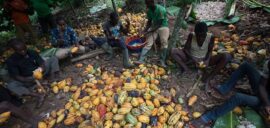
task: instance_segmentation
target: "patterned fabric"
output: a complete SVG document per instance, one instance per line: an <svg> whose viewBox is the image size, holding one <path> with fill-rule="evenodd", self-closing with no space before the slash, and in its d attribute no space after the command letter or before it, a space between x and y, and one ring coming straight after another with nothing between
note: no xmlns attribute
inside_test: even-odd
<svg viewBox="0 0 270 128"><path fill-rule="evenodd" d="M53 29L51 32L52 38L52 42L51 40L52 45L53 45L57 44L58 40L63 40L64 42L63 46L61 47L68 47L76 43L78 40L77 36L74 30L70 27L66 27L65 31L63 32L62 32L57 28Z"/></svg>

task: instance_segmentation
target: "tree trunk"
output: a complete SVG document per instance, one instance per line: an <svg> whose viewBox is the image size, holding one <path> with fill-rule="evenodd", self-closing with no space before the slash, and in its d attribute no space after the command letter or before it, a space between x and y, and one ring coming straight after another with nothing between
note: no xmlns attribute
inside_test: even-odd
<svg viewBox="0 0 270 128"><path fill-rule="evenodd" d="M115 1L114 0L110 0L112 1L112 5L114 10L114 12L118 14L116 7Z"/></svg>
<svg viewBox="0 0 270 128"><path fill-rule="evenodd" d="M179 36L180 28L184 26L183 25L185 21L184 17L185 17L187 9L185 6L182 6L180 9L178 14L173 28L174 28L170 39L169 42L168 50L171 51L172 48L174 48L179 40ZM181 42L178 42L179 43Z"/></svg>

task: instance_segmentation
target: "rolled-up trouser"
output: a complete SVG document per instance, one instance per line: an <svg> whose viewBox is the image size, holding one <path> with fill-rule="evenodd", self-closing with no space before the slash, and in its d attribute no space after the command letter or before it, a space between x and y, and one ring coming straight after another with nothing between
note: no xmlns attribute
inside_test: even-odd
<svg viewBox="0 0 270 128"><path fill-rule="evenodd" d="M66 47L68 48L58 48L55 54L55 55L59 60L67 58L71 53L71 47ZM79 44L79 49L77 53L80 54L82 54L86 52L86 48L84 46L80 45Z"/></svg>
<svg viewBox="0 0 270 128"><path fill-rule="evenodd" d="M44 75L47 76L48 76L59 71L60 71L59 62L57 57L53 56L49 58L44 58L45 62L45 68Z"/></svg>
<svg viewBox="0 0 270 128"><path fill-rule="evenodd" d="M8 82L8 83L7 87L10 91L19 96L29 95L34 88L36 87L36 83L34 82L26 83L22 82L12 79ZM45 65L44 76L47 76L58 71L59 71L59 67L58 60L56 57L53 57L45 59Z"/></svg>
<svg viewBox="0 0 270 128"><path fill-rule="evenodd" d="M161 43L161 47L162 49L164 48L168 48L168 44L169 32L169 28L167 27L162 27L158 29L154 32L148 34L150 35L147 35L146 43L147 41L147 43L145 47L143 48L147 49L151 49L151 48L158 36L159 35Z"/></svg>

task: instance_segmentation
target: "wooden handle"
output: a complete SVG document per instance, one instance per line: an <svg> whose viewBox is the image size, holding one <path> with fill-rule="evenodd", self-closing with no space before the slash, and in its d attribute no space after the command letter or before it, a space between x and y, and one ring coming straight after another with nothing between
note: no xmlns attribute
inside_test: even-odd
<svg viewBox="0 0 270 128"><path fill-rule="evenodd" d="M35 80L36 83L39 89L41 89L42 94L43 93L46 93L46 91L39 81L40 80Z"/></svg>

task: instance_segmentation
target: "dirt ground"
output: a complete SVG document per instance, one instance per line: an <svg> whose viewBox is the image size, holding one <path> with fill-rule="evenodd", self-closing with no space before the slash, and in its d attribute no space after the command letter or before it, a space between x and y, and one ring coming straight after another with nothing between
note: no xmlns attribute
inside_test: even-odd
<svg viewBox="0 0 270 128"><path fill-rule="evenodd" d="M266 28L265 25L269 27L270 15L260 10L252 10L245 7L240 4L237 9L239 14L243 14L242 20L238 23L236 25L238 29L238 33L243 35L243 37L252 34L262 34ZM171 88L176 88L178 96L183 97L186 102L186 95L192 87L196 79L197 73L195 68L193 74L181 75L181 70L175 65L170 65L170 68L168 68L170 83L160 83L164 91ZM50 93L47 98L46 101L41 109L34 109L35 103L33 99L28 100L23 106L24 107L30 108L30 110L34 112L35 117L40 118L45 117L47 113L59 108L63 108L64 104L68 99L69 95L62 93L57 94L57 95ZM67 62L63 62L61 65L61 75L55 79L60 80L70 77L73 79L73 84L78 86L83 82L85 78L81 75L83 68L75 68L75 64ZM122 55L118 51L116 58L112 61L105 61L103 57L107 55L101 55L94 58L89 59L79 62L85 65L90 64L100 66L107 70L114 69L122 69ZM199 100L198 104L194 107L192 111L196 111L203 112L208 110L214 106L219 104L223 102L209 96L203 89L202 85L198 90L197 88L194 94L199 95ZM23 128L24 123L21 121L13 118L2 128ZM229 77L229 72L224 72L216 76L213 82L219 84ZM217 34L221 31L226 29L226 25L219 24L211 27L210 26L210 30ZM152 53L148 60L152 63L157 64L157 56ZM87 15L87 18L83 18L79 20L82 25L86 25L90 22L85 22L90 19L95 20L95 18L93 19ZM240 85L248 85L247 80L240 81ZM188 31L184 31L185 34L183 34L182 39L186 38ZM131 60L136 60L137 58L133 56ZM59 125L55 128L64 128ZM187 110L191 109L186 106L185 109ZM65 13L66 15L72 13Z"/></svg>

